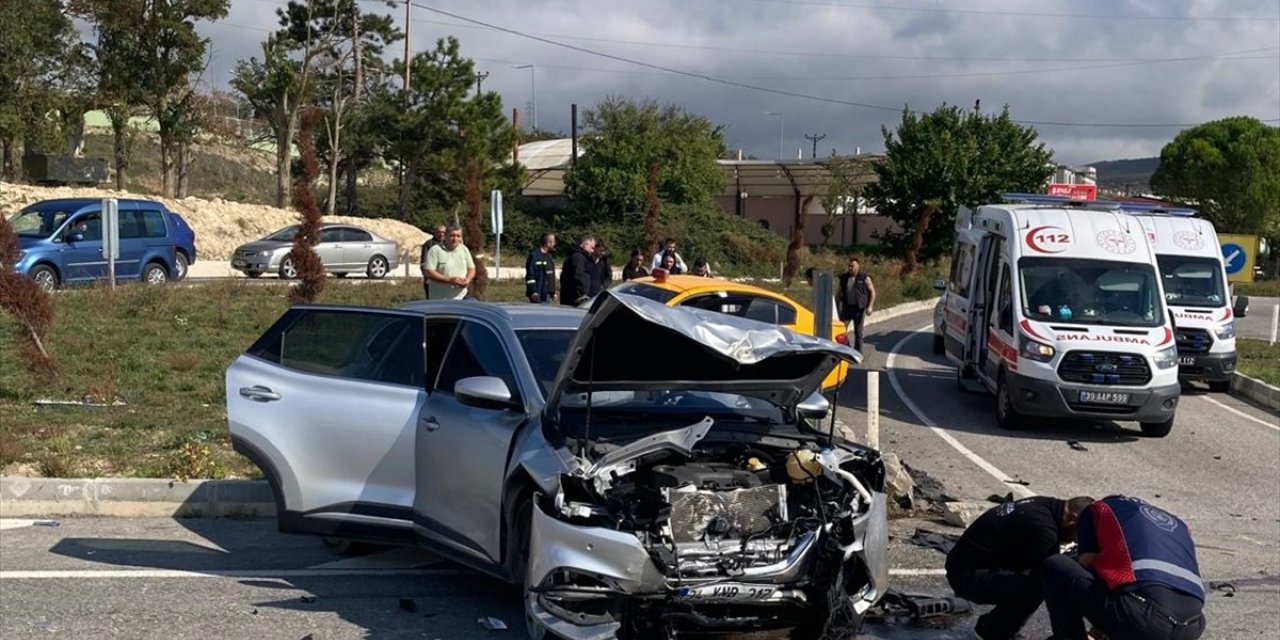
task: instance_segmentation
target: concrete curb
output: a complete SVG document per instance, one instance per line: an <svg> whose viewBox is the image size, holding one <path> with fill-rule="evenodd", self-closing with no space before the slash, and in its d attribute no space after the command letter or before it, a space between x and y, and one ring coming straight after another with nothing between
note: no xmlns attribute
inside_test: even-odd
<svg viewBox="0 0 1280 640"><path fill-rule="evenodd" d="M167 479L113 478L81 479L4 477L0 481L0 517L39 517L68 515L126 517L266 517L275 515L276 508L273 494L267 482L260 480L193 480L185 483Z"/></svg>
<svg viewBox="0 0 1280 640"><path fill-rule="evenodd" d="M194 480L183 482L167 479L121 478L68 479L56 478L0 477L0 518L24 518L60 516L141 517L178 517L185 518L208 517L275 517L276 504L268 482L264 480ZM935 299L905 303L876 312L866 321L867 325L934 308ZM856 432L839 420L837 427L846 438L856 439Z"/></svg>
<svg viewBox="0 0 1280 640"><path fill-rule="evenodd" d="M1274 386L1262 381L1237 372L1232 377L1230 389L1231 395L1246 399L1272 412L1280 413L1280 387Z"/></svg>

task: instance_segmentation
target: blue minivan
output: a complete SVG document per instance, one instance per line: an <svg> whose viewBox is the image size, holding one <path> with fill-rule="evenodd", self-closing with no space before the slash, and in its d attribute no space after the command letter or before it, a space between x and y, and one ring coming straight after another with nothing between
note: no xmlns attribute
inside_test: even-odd
<svg viewBox="0 0 1280 640"><path fill-rule="evenodd" d="M102 199L86 198L46 200L32 204L12 216L9 220L18 237L20 256L14 270L29 276L48 291L66 284L87 283L108 278L108 265L103 253ZM115 261L116 281L137 280L156 284L180 277L176 234L180 233L163 204L147 200L119 199L120 257Z"/></svg>

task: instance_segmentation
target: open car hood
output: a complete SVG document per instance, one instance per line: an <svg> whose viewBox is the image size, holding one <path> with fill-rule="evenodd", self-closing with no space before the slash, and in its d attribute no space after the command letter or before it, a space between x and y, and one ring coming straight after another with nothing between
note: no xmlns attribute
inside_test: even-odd
<svg viewBox="0 0 1280 640"><path fill-rule="evenodd" d="M641 297L605 291L596 298L568 350L546 402L547 420L557 424L561 404L567 394L614 391L668 390L713 391L757 397L790 409L819 389L823 380L840 361L860 362L863 356L850 347L769 324L705 310L683 307L670 307Z"/></svg>

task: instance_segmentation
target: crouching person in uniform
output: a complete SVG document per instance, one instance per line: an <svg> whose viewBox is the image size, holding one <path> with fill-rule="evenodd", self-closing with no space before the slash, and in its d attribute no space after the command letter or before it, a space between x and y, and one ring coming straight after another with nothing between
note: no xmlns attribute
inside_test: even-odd
<svg viewBox="0 0 1280 640"><path fill-rule="evenodd" d="M1186 524L1177 517L1136 497L1108 496L1082 512L1078 526L1079 557L1057 556L1045 561L1042 571L1045 599L1055 640L1084 640L1088 637L1105 637L1114 640L1198 640L1206 627L1203 612L1205 592L1199 573L1194 544ZM1095 631L1086 636L1085 619L1092 624Z"/></svg>

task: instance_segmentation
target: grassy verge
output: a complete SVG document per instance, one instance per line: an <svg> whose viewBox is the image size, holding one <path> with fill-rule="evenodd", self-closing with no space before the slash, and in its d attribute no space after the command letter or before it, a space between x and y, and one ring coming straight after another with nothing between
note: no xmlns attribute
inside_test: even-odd
<svg viewBox="0 0 1280 640"><path fill-rule="evenodd" d="M1280 297L1280 279L1272 279L1250 283L1239 283L1235 285L1234 292L1238 295L1243 295L1261 297Z"/></svg>
<svg viewBox="0 0 1280 640"><path fill-rule="evenodd" d="M285 284L250 284L245 281L221 281L205 285L157 287L126 285L114 291L101 287L67 290L54 295L55 321L49 344L62 371L53 385L42 385L27 376L14 357L14 324L7 314L0 318L0 475L27 474L62 477L116 476L133 477L255 477L258 470L231 450L227 436L223 375L226 367L287 309ZM391 307L422 298L421 281L353 282L329 280L321 302ZM891 264L872 267L883 309L905 300L931 297L929 283L936 273L922 272L905 281L890 274ZM38 407L35 400L123 401L125 405L100 408L72 406ZM521 301L524 287L516 282L490 286L490 300ZM809 305L811 293L801 281L785 290L780 283L759 283Z"/></svg>
<svg viewBox="0 0 1280 640"><path fill-rule="evenodd" d="M1280 386L1280 343L1270 346L1265 340L1237 339L1237 346L1239 360L1237 367L1240 372L1251 377L1262 380L1272 385Z"/></svg>

